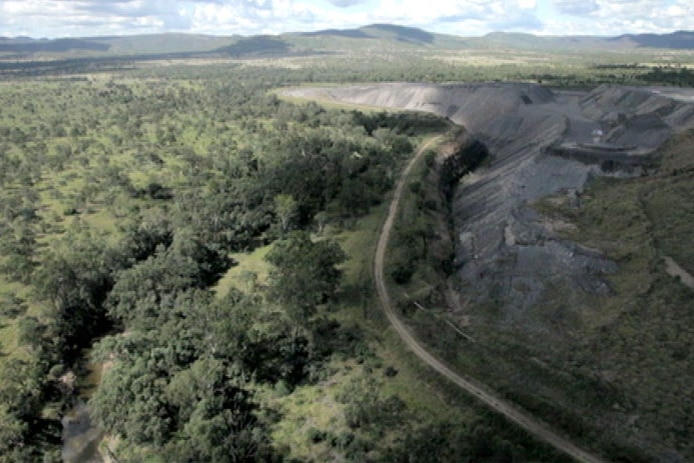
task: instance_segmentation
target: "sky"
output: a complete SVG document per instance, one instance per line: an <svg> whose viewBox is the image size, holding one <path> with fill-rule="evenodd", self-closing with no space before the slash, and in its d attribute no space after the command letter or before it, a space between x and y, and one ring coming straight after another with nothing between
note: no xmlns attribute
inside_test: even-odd
<svg viewBox="0 0 694 463"><path fill-rule="evenodd" d="M386 23L417 27L430 31L463 36L478 36L495 31L527 32L542 35L602 35L613 36L629 33L664 33L679 30L694 30L694 0L0 0L0 37L27 36L42 38L144 34L167 32L180 32L219 35L250 35L352 28L375 23Z"/></svg>

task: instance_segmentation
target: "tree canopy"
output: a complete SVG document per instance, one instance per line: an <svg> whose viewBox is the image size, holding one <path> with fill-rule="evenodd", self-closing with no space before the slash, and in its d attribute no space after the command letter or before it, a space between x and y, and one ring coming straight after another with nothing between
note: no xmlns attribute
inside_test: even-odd
<svg viewBox="0 0 694 463"><path fill-rule="evenodd" d="M286 238L278 240L267 255L265 259L273 265L270 275L272 286L271 292L290 312L292 318L298 323L302 323L309 319L315 312L317 306L326 302L333 296L338 286L341 272L338 266L346 260L347 256L335 241L329 240L313 241L309 233L304 231L291 232Z"/></svg>

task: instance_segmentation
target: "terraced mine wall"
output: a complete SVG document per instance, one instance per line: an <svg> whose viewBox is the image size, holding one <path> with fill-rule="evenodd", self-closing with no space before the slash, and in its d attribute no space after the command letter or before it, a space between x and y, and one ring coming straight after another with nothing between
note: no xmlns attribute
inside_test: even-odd
<svg viewBox="0 0 694 463"><path fill-rule="evenodd" d="M654 153L644 154L637 153L627 150L605 146L578 145L573 144L569 145L562 145L550 148L551 154L569 159L573 159L585 164L600 166L601 170L606 173L613 173L622 172L628 175L635 175L641 173L641 169L656 168L658 160Z"/></svg>
<svg viewBox="0 0 694 463"><path fill-rule="evenodd" d="M450 193L456 238L456 273L466 287L466 298L479 302L489 301L491 293L495 303L500 303L507 323L520 324L532 334L548 332L544 326L528 322L527 311L540 301L547 286L563 286L602 295L611 293L603 275L616 271L616 265L597 252L559 238L556 224L548 223L533 210L532 204L541 198L561 194L578 203L585 184L596 176L638 176L655 163L652 153L675 132L694 125L694 91L602 86L591 92L559 92L536 84L473 84L445 85L396 83L316 89L296 89L297 94L331 99L370 106L431 112L443 116L464 127L477 142L488 150L489 165L464 178ZM451 171L443 182L449 182L458 176L460 168L451 160ZM598 143L610 149L585 148L595 141L596 133L603 134Z"/></svg>

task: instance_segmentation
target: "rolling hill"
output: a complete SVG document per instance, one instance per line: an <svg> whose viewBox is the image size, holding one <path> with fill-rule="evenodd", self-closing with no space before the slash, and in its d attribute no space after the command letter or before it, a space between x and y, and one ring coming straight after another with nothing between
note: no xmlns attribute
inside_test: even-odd
<svg viewBox="0 0 694 463"><path fill-rule="evenodd" d="M539 36L523 33L494 32L481 37L466 37L433 33L417 28L388 24L374 24L354 29L332 29L309 32L288 33L275 36L213 36L175 33L147 35L49 39L19 38L0 38L0 59L23 60L44 59L63 59L85 57L121 57L169 55L225 55L237 57L264 55L288 55L300 53L327 52L338 53L342 51L375 48L394 50L423 49L452 50L481 49L558 50L622 50L652 48L687 50L694 50L694 31L679 31L664 35L652 34L624 35L616 37L581 36Z"/></svg>

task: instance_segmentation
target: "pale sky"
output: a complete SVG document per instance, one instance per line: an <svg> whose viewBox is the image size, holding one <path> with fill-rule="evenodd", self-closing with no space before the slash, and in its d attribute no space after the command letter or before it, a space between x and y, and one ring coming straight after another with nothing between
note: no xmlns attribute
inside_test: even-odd
<svg viewBox="0 0 694 463"><path fill-rule="evenodd" d="M418 27L431 31L464 36L478 36L494 31L515 31L546 35L616 35L647 32L664 33L679 30L694 30L694 0L0 0L0 36L64 37L181 32L220 35L278 34L286 32L352 28L375 23L386 23Z"/></svg>

